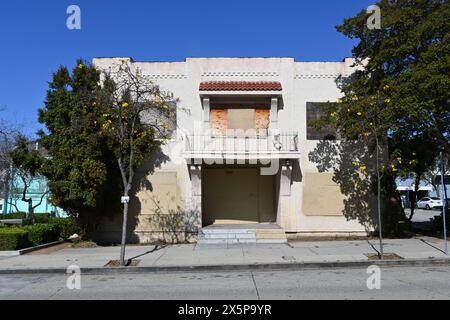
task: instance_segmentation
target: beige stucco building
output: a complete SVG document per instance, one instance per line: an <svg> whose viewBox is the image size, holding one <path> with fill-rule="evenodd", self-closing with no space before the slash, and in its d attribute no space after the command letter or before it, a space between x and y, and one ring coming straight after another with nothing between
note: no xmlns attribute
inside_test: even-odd
<svg viewBox="0 0 450 320"><path fill-rule="evenodd" d="M356 221L343 216L344 198L339 185L333 182L333 172L320 172L310 156L320 141L334 138L333 133L314 129L309 122L320 117L314 103L337 101L341 95L335 80L341 75L346 76L353 72L353 59L346 59L341 62L298 62L291 58L189 58L182 62L138 62L125 58L133 68L179 98L176 117L177 127L172 139L164 147L140 172L143 180L131 200L130 239L137 242L150 242L160 239L172 241L196 240L198 232L204 241L204 230L219 225L234 229L255 227L258 240L279 239L281 233L289 236L306 235L365 235L368 229ZM119 239L121 225L119 217L116 221L103 221L98 237L108 242ZM123 63L124 58L97 58L93 62L98 69L107 70L116 64Z"/></svg>

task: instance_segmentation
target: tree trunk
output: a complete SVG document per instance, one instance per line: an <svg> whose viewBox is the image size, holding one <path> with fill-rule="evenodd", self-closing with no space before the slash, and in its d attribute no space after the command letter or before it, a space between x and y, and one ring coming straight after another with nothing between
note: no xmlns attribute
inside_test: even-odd
<svg viewBox="0 0 450 320"><path fill-rule="evenodd" d="M123 215L123 219L122 234L121 245L120 262L121 266L125 266L126 265L125 258L126 241L127 231L127 227L128 207L128 202L126 202L125 204L124 202Z"/></svg>
<svg viewBox="0 0 450 320"><path fill-rule="evenodd" d="M413 195L410 200L411 210L411 212L408 220L411 222L414 216L415 212L415 207L417 203L417 197L420 186L421 175L416 175L414 186L414 190Z"/></svg>
<svg viewBox="0 0 450 320"><path fill-rule="evenodd" d="M26 202L28 202L28 219L30 219L32 224L34 225L36 222L34 211L34 209L32 199L30 199Z"/></svg>

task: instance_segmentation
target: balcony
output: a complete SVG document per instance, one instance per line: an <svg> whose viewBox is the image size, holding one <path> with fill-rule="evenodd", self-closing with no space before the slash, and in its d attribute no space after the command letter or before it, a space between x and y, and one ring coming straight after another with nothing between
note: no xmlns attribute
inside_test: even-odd
<svg viewBox="0 0 450 320"><path fill-rule="evenodd" d="M298 132L286 132L280 133L272 132L266 135L228 135L224 136L207 134L194 134L186 137L185 158L198 159L251 160L278 159L294 159L299 157L298 136Z"/></svg>

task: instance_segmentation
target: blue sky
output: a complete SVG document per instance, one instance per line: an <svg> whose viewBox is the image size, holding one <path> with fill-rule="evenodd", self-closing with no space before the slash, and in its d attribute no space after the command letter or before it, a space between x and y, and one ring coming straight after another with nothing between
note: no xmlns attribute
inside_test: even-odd
<svg viewBox="0 0 450 320"><path fill-rule="evenodd" d="M0 97L1 117L9 121L23 125L26 133L33 134L40 126L37 122L37 109L42 107L51 74L61 65L73 66L78 57L91 61L93 57L130 56L139 61L182 61L187 57L231 57L267 57L272 56L293 57L301 61L339 61L350 55L354 43L335 31L335 26L345 19L372 5L376 0L271 0L228 0L224 1L208 0L174 1L133 0L121 1L93 0L44 0L36 1L4 0L0 5ZM66 28L66 9L71 3L81 7L82 30L71 31Z"/></svg>

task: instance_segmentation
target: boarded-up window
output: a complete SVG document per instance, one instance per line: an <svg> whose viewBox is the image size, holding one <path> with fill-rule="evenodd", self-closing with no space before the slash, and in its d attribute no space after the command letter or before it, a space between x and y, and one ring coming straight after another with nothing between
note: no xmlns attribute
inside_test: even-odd
<svg viewBox="0 0 450 320"><path fill-rule="evenodd" d="M253 131L252 135L254 135L255 130L257 135L267 135L270 123L270 109L240 108L220 108L212 109L210 115L211 129L214 135L226 135L230 133L226 130L234 131L239 130L248 133Z"/></svg>
<svg viewBox="0 0 450 320"><path fill-rule="evenodd" d="M340 186L333 181L333 173L305 173L304 179L303 198L303 214L309 216L342 216L343 214L345 196L341 193Z"/></svg>
<svg viewBox="0 0 450 320"><path fill-rule="evenodd" d="M212 133L215 135L226 135L227 129L228 110L226 109L212 109L211 112L210 118L211 126Z"/></svg>
<svg viewBox="0 0 450 320"><path fill-rule="evenodd" d="M228 129L233 130L242 130L246 131L255 128L255 109L228 109Z"/></svg>
<svg viewBox="0 0 450 320"><path fill-rule="evenodd" d="M307 102L307 140L337 140L337 135L336 131L332 128L321 128L319 129L315 127L315 122L325 115L317 103L311 103Z"/></svg>
<svg viewBox="0 0 450 320"><path fill-rule="evenodd" d="M258 135L267 135L270 123L270 109L256 109L255 112L255 128L257 132Z"/></svg>

